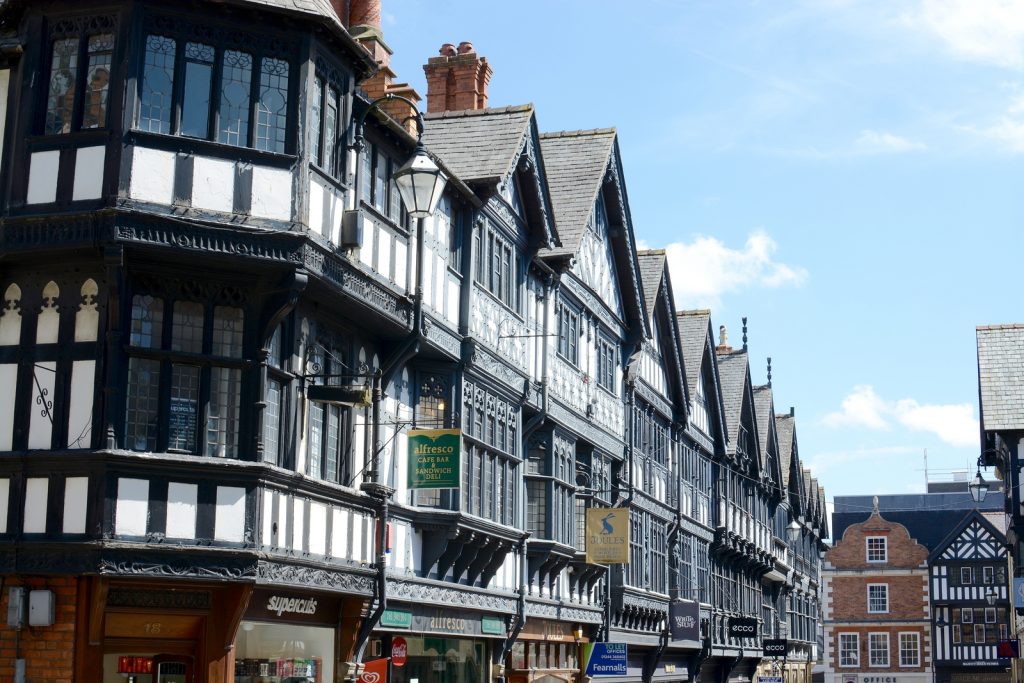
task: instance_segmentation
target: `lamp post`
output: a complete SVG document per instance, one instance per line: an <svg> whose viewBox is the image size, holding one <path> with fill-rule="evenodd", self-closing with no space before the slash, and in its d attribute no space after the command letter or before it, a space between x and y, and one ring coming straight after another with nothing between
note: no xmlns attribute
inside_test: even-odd
<svg viewBox="0 0 1024 683"><path fill-rule="evenodd" d="M415 113L417 141L413 155L392 175L409 216L417 220L417 267L416 278L414 335L419 334L422 327L422 306L423 220L434 213L444 191L447 179L422 145L423 117L415 103L404 97L389 93L371 102L356 121L352 148L359 152L364 148L363 130L367 115L385 102L397 100L407 103ZM364 652L372 631L377 625L387 606L386 566L388 502L395 490L379 481L378 461L380 448L379 433L380 418L379 407L383 395L382 374L379 368L373 375L372 400L373 412L370 462L360 489L378 502L376 605L372 612L362 621L357 638L353 665L350 669L353 681L358 680ZM359 193L362 189L360 172L363 165L357 157L354 182L355 209L359 209Z"/></svg>
<svg viewBox="0 0 1024 683"><path fill-rule="evenodd" d="M980 456L975 478L968 484L968 489L972 498L975 503L980 503L984 501L990 487L981 474L980 470L981 462Z"/></svg>

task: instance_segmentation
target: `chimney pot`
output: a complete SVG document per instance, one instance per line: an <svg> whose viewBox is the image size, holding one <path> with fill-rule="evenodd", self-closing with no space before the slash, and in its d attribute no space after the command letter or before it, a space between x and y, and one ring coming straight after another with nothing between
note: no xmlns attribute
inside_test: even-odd
<svg viewBox="0 0 1024 683"><path fill-rule="evenodd" d="M474 45L468 41L464 41L459 44L458 49L458 54L462 55L475 52Z"/></svg>
<svg viewBox="0 0 1024 683"><path fill-rule="evenodd" d="M451 43L446 43L441 46L439 51L439 55L447 57L453 57L457 55L457 51L455 45Z"/></svg>
<svg viewBox="0 0 1024 683"><path fill-rule="evenodd" d="M427 113L466 110L477 110L486 108L488 101L488 85L492 74L492 70L486 59L477 55L473 43L464 40L456 47L450 43L446 43L441 46L438 57L429 58L424 68L427 82Z"/></svg>

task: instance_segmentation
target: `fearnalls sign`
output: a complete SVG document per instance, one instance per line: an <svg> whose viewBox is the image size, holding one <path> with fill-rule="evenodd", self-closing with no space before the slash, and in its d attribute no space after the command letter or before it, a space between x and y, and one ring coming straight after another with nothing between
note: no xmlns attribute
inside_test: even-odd
<svg viewBox="0 0 1024 683"><path fill-rule="evenodd" d="M461 429L436 429L434 430L409 430L408 435L409 461L408 466L408 485L410 489L435 489L460 488L460 463Z"/></svg>
<svg viewBox="0 0 1024 683"><path fill-rule="evenodd" d="M588 508L586 512L586 562L593 564L628 564L630 547L629 520L629 508Z"/></svg>

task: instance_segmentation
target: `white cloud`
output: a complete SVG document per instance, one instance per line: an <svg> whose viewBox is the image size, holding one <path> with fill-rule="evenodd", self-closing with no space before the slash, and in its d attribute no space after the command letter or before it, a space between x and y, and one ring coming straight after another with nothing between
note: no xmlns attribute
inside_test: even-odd
<svg viewBox="0 0 1024 683"><path fill-rule="evenodd" d="M857 140L856 145L861 152L869 154L902 153L927 149L925 145L885 131L863 130Z"/></svg>
<svg viewBox="0 0 1024 683"><path fill-rule="evenodd" d="M954 55L963 60L1016 69L1024 68L1024 4L1017 0L922 0L917 8L907 13L904 18L910 27L928 32L939 38Z"/></svg>
<svg viewBox="0 0 1024 683"><path fill-rule="evenodd" d="M825 425L832 428L849 427L859 427L879 431L887 431L898 425L911 430L932 433L944 442L957 447L968 447L977 444L979 424L974 415L974 407L971 403L955 404L922 404L911 397L895 401L888 401L879 396L870 385L857 385L842 401L840 410L828 414L822 419Z"/></svg>
<svg viewBox="0 0 1024 683"><path fill-rule="evenodd" d="M992 139L1004 146L1004 151L1015 153L1024 153L1024 119L1014 119L1009 114L1000 118L997 122L987 126L967 126L966 130L986 138ZM1013 113L1013 109L1017 104L1013 104L1009 113Z"/></svg>
<svg viewBox="0 0 1024 683"><path fill-rule="evenodd" d="M809 468L818 480L822 481L824 473L834 470L839 466L853 462L862 464L866 461L887 458L894 456L914 454L920 452L919 448L904 446L884 446L882 447L858 448L831 452L817 453L802 459L803 466Z"/></svg>
<svg viewBox="0 0 1024 683"><path fill-rule="evenodd" d="M733 249L714 237L698 234L691 243L677 242L665 246L669 264L673 275L674 293L677 304L684 308L717 306L723 294L749 287L765 287L800 286L809 276L805 269L776 261L774 255L778 247L775 241L762 229L750 234L742 248Z"/></svg>

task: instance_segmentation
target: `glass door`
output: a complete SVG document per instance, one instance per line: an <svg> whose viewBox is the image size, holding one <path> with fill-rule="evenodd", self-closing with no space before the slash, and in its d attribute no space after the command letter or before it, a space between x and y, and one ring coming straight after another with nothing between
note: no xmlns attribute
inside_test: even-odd
<svg viewBox="0 0 1024 683"><path fill-rule="evenodd" d="M190 661L174 658L166 658L158 657L154 659L154 668L155 678L154 683L192 683L193 680Z"/></svg>

